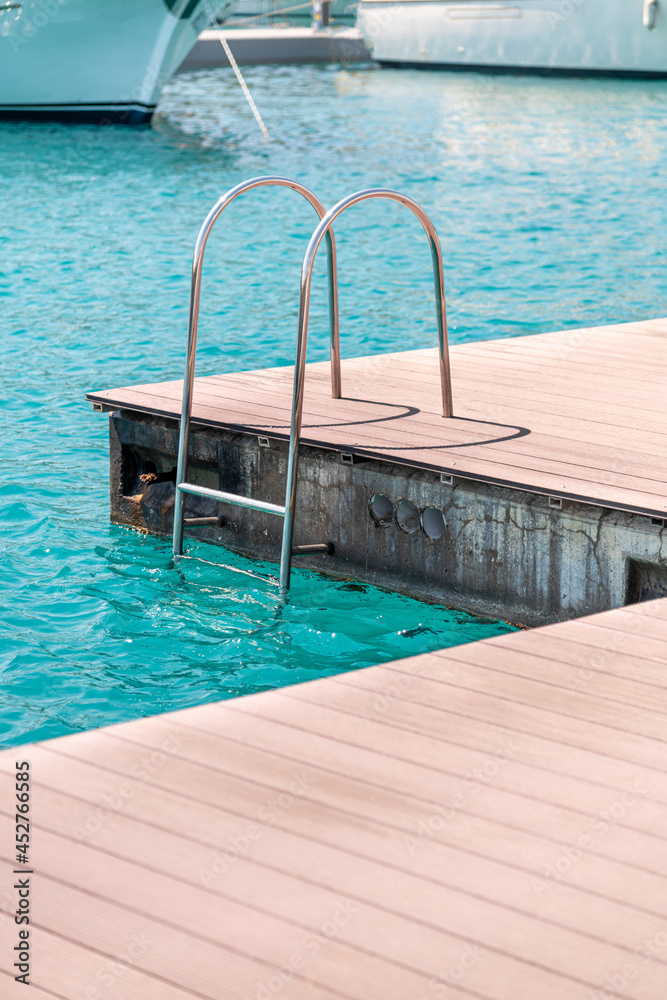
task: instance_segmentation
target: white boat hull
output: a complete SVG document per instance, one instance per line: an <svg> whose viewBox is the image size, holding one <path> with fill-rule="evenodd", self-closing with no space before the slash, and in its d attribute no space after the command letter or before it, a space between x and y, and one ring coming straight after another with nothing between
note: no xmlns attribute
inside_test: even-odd
<svg viewBox="0 0 667 1000"><path fill-rule="evenodd" d="M295 11L282 13L283 9L299 5L299 0L292 0L285 2L284 7L271 0L240 0L235 12L235 20L247 17L266 17L276 21L287 20L291 21L312 20L312 6L303 7ZM330 0L329 17L337 19L342 17L353 18L356 10L357 0Z"/></svg>
<svg viewBox="0 0 667 1000"><path fill-rule="evenodd" d="M507 3L490 0L404 0L395 4L384 0L361 0L357 12L357 24L374 59L384 64L457 69L656 77L667 76L667 2L650 0L511 0Z"/></svg>
<svg viewBox="0 0 667 1000"><path fill-rule="evenodd" d="M136 124L150 121L162 88L183 60L211 19L209 12L231 12L237 0L49 0L0 0L0 118Z"/></svg>

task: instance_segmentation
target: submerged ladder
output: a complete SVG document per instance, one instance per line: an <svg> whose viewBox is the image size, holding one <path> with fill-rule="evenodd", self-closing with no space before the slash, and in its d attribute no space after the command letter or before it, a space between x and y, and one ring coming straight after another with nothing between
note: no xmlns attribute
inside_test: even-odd
<svg viewBox="0 0 667 1000"><path fill-rule="evenodd" d="M447 333L442 252L436 230L423 209L410 197L389 189L378 188L361 190L342 199L327 212L315 195L298 182L280 176L262 176L239 184L222 196L210 211L198 235L193 259L189 322L176 480L173 534L173 554L175 559L183 555L183 527L212 522L217 519L200 518L184 519L184 506L186 494L283 517L283 527L280 564L280 593L284 598L289 590L292 556L310 551L328 551L328 544L293 547L294 520L298 473L298 458L302 424L310 294L315 258L323 238L327 243L330 343L332 398L342 398L336 256L333 222L348 208L362 201L379 198L399 202L411 210L421 223L429 240L433 265L443 417L451 417L453 412L450 367ZM199 308L204 250L212 228L226 207L242 193L261 186L283 186L300 193L315 208L320 220L308 244L302 265L296 356L295 360L285 501L279 505L186 482L194 382Z"/></svg>

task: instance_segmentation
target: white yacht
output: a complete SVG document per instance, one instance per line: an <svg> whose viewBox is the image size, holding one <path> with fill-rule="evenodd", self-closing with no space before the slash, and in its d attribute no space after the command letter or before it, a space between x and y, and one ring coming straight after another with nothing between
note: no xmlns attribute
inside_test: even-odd
<svg viewBox="0 0 667 1000"><path fill-rule="evenodd" d="M260 18L266 18L273 22L279 22L288 19L295 24L301 21L310 22L312 18L312 3L307 3L302 0L240 0L235 12L235 18L249 17ZM328 13L330 18L335 20L348 19L353 20L358 0L330 0Z"/></svg>
<svg viewBox="0 0 667 1000"><path fill-rule="evenodd" d="M444 69L656 77L667 76L667 0L511 0L507 3L490 0L360 0L357 12L357 24L374 59L385 65L420 67L440 67Z"/></svg>
<svg viewBox="0 0 667 1000"><path fill-rule="evenodd" d="M225 15L234 9L237 0L0 0L0 117L7 118L86 122L140 124L150 120L163 87L214 15Z"/></svg>

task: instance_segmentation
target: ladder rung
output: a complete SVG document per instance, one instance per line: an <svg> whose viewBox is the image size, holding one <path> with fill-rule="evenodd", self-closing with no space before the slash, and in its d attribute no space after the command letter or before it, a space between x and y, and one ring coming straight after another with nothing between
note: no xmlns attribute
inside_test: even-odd
<svg viewBox="0 0 667 1000"><path fill-rule="evenodd" d="M334 553L334 545L330 542L323 543L315 543L296 546L292 547L292 556L297 556L315 554L321 553L331 555Z"/></svg>
<svg viewBox="0 0 667 1000"><path fill-rule="evenodd" d="M285 513L285 506L274 504L212 489L205 487L187 483L181 483L176 487L179 491L201 497L241 507L254 509L284 517Z"/></svg>

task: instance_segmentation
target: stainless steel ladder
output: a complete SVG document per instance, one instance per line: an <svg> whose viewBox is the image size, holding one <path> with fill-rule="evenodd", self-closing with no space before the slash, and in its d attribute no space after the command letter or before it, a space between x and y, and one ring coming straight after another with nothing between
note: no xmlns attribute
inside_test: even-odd
<svg viewBox="0 0 667 1000"><path fill-rule="evenodd" d="M427 215L413 199L390 189L368 189L354 193L343 199L327 212L317 198L304 186L287 178L266 175L237 185L222 196L209 213L198 236L193 261L186 367L184 381L176 482L173 535L173 552L175 560L183 553L184 495L189 494L275 515L284 518L280 564L280 594L284 597L289 589L293 548L294 519L298 470L298 456L302 422L310 292L315 257L323 239L327 240L332 398L341 398L340 352L335 241L332 228L334 222L346 209L362 201L377 198L393 200L411 209L422 225L429 240L434 276L443 416L452 417L452 390L447 335L442 253L436 230ZM295 361L286 488L284 506L187 483L188 448L192 406L201 279L204 249L213 226L225 208L242 193L260 186L284 186L301 193L317 211L320 221L309 242L302 267L296 357Z"/></svg>

